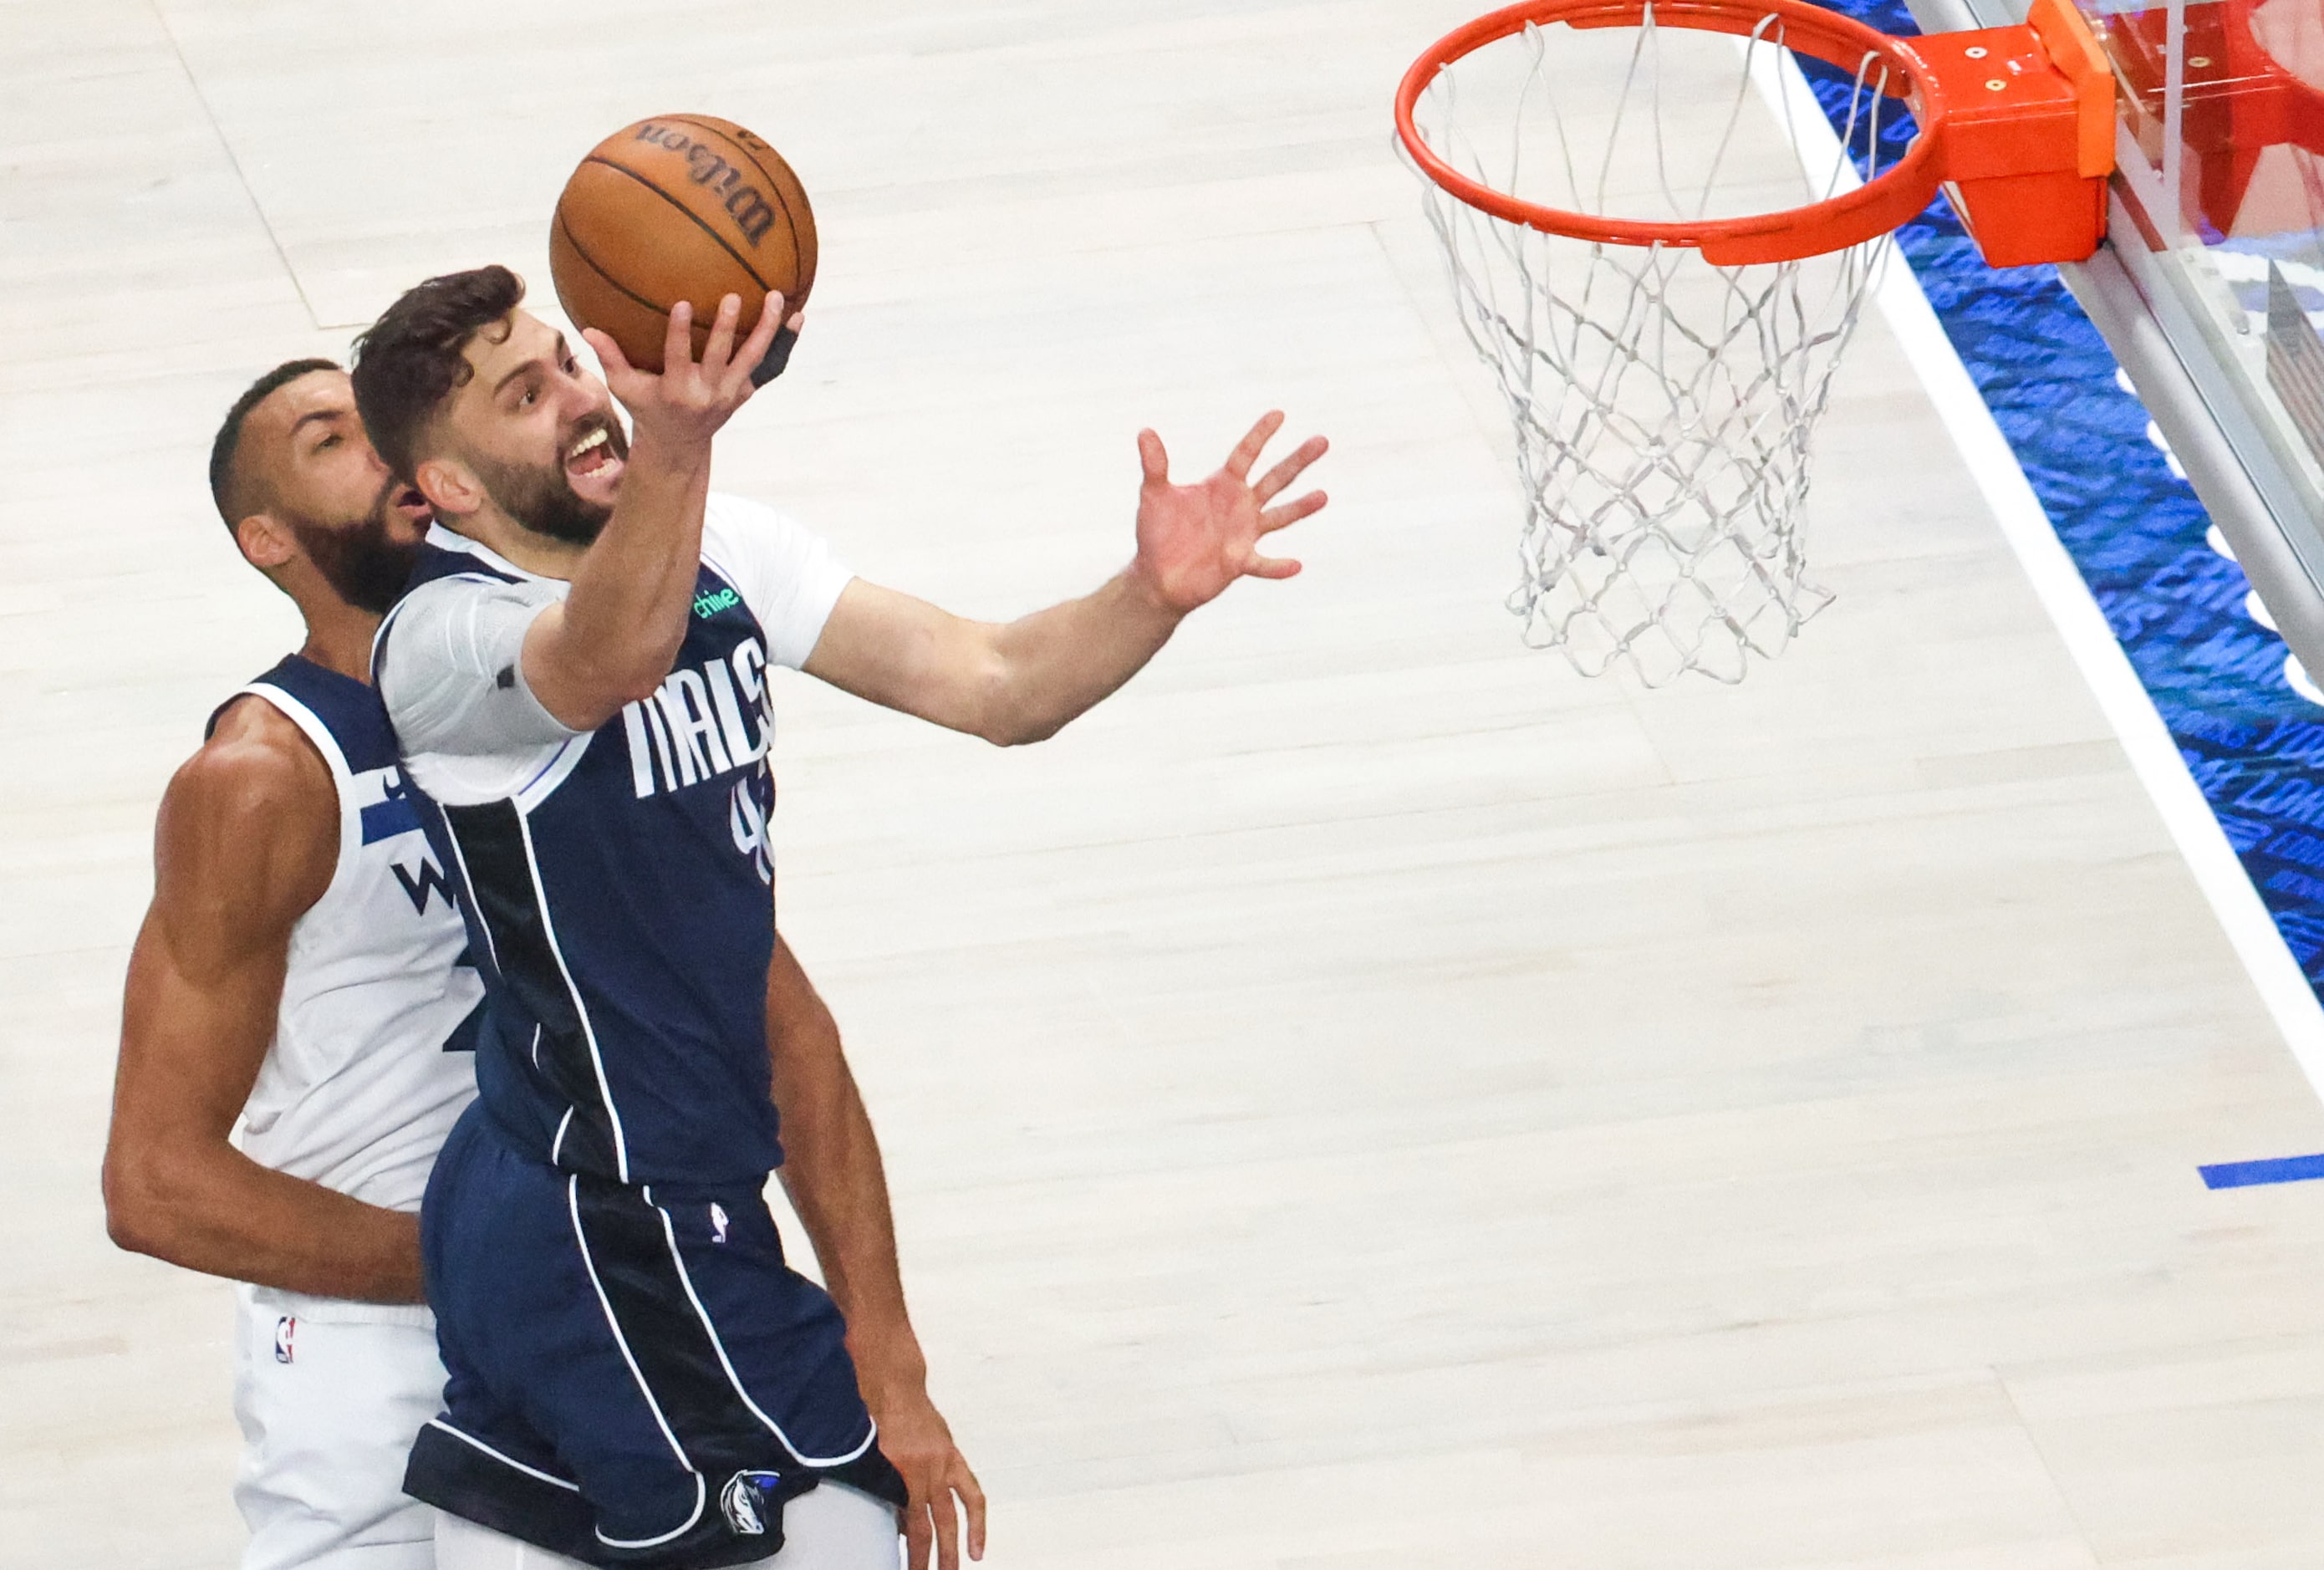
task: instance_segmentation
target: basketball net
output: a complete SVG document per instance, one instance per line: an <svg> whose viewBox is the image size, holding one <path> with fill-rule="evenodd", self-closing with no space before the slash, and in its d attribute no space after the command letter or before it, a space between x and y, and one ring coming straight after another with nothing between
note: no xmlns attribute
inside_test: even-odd
<svg viewBox="0 0 2324 1570"><path fill-rule="evenodd" d="M1772 659L1832 596L1808 577L1804 541L1810 440L1889 237L1800 260L1720 266L1690 245L1609 243L1552 234L1485 213L1424 177L1429 219L1443 245L1466 335L1494 374L1511 416L1526 513L1520 538L1521 580L1508 600L1531 645L1557 647L1586 676L1626 663L1650 687L1693 671L1729 684L1743 679L1753 655ZM1527 27L1440 70L1416 106L1413 121L1432 151L1482 185L1551 208L1660 221L1760 212L1822 199L1858 183L1844 147L1880 148L1884 66L1871 60L1859 71L1843 134L1790 137L1784 127L1826 123L1782 45L1783 19L1769 15L1748 39L1657 27L1650 5L1636 28Z"/></svg>

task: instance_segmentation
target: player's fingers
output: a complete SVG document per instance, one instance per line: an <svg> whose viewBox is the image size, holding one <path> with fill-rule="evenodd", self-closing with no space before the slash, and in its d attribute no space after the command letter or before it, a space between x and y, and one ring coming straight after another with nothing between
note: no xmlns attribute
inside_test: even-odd
<svg viewBox="0 0 2324 1570"><path fill-rule="evenodd" d="M937 1560L937 1570L959 1570L959 1520L952 1490L947 1486L940 1486L932 1492L930 1504Z"/></svg>
<svg viewBox="0 0 2324 1570"><path fill-rule="evenodd" d="M782 300L779 292L768 292L751 333L735 351L720 389L722 396L730 402L747 398L766 378L759 374L782 327Z"/></svg>
<svg viewBox="0 0 2324 1570"><path fill-rule="evenodd" d="M662 373L666 376L692 365L691 333L693 309L690 301L681 300L674 304L669 313L666 333Z"/></svg>
<svg viewBox="0 0 2324 1570"><path fill-rule="evenodd" d="M700 364L705 380L714 388L722 387L733 353L741 309L741 298L738 294L729 293L722 297Z"/></svg>
<svg viewBox="0 0 2324 1570"><path fill-rule="evenodd" d="M1252 486L1254 494L1262 505L1284 490L1303 472L1328 450L1328 443L1323 437L1310 439L1272 468Z"/></svg>
<svg viewBox="0 0 2324 1570"><path fill-rule="evenodd" d="M1284 422L1285 417L1281 411L1273 411L1263 416L1231 452L1223 467L1238 480L1247 476L1261 450Z"/></svg>
<svg viewBox="0 0 2324 1570"><path fill-rule="evenodd" d="M1321 491L1309 493L1293 501L1265 511L1260 517L1259 534L1269 533L1286 527L1323 509L1328 503L1328 495Z"/></svg>
<svg viewBox="0 0 2324 1570"><path fill-rule="evenodd" d="M1151 429L1140 430L1138 439L1144 476L1148 482L1167 483L1168 476L1167 453L1159 435Z"/></svg>
<svg viewBox="0 0 2324 1570"><path fill-rule="evenodd" d="M609 387L618 385L624 380L637 374L617 344L609 335L596 328L584 328L581 335L598 357Z"/></svg>
<svg viewBox="0 0 2324 1570"><path fill-rule="evenodd" d="M1297 560L1253 555L1246 564L1243 570L1246 576L1269 579L1286 579L1298 574L1302 569L1302 564Z"/></svg>
<svg viewBox="0 0 2324 1570"><path fill-rule="evenodd" d="M929 1512L925 1501L913 1490L911 1500L904 1514L907 1570L926 1570L928 1565L931 1533Z"/></svg>
<svg viewBox="0 0 2324 1570"><path fill-rule="evenodd" d="M986 1538L986 1498L978 1481L956 1453L954 1484L966 1510L968 1530L968 1548L970 1559L981 1561L983 1556Z"/></svg>

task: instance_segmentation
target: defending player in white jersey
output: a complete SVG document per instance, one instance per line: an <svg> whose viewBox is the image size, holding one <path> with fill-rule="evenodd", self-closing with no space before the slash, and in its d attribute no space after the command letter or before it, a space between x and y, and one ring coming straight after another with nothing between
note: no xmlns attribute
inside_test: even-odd
<svg viewBox="0 0 2324 1570"><path fill-rule="evenodd" d="M416 1210L444 1135L474 1096L473 1053L463 1049L482 994L448 882L428 846L367 670L374 629L407 579L428 520L424 500L391 478L364 436L346 374L327 360L290 361L258 381L233 407L212 449L212 494L244 558L294 599L307 625L305 645L217 710L204 746L171 780L157 822L154 897L132 955L104 1188L110 1233L121 1246L241 1282L235 1349L236 1415L246 1440L235 1495L252 1534L244 1570L432 1570L434 1512L401 1492L413 1435L438 1408L444 1376L422 1288Z"/></svg>

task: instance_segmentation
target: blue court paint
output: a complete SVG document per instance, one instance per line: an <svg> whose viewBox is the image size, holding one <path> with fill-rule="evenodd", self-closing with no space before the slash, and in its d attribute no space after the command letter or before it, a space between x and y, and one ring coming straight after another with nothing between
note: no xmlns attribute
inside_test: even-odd
<svg viewBox="0 0 2324 1570"><path fill-rule="evenodd" d="M2312 989L2324 985L2324 710L2296 693L2286 676L2290 652L2279 636L2250 618L2245 574L2208 543L2209 516L2153 436L2146 411L2119 383L2112 353L2052 267L1987 269L1943 199L1898 232L1899 249L2014 451L2031 485L2163 719L2190 771ZM1825 0L1833 8L1893 34L1919 32L1902 0ZM1800 63L1837 130L1844 134L1849 78L1804 58ZM1882 128L1891 163L1911 130L1902 117Z"/></svg>
<svg viewBox="0 0 2324 1570"><path fill-rule="evenodd" d="M2324 1178L2324 1154L2200 1166L2199 1169L2207 1188L2215 1189L2288 1183Z"/></svg>

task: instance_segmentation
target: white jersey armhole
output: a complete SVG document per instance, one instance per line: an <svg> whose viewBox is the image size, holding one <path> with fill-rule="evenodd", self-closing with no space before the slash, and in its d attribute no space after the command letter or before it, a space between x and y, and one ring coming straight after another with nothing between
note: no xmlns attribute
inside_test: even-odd
<svg viewBox="0 0 2324 1570"><path fill-rule="evenodd" d="M254 681L237 689L229 702L246 697L255 697L270 705L300 729L321 756L331 776L335 796L334 806L339 827L338 853L333 873L334 885L360 846L360 817L347 809L352 798L353 773L337 742L321 717L286 690L264 681Z"/></svg>

